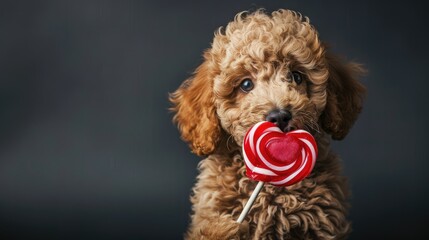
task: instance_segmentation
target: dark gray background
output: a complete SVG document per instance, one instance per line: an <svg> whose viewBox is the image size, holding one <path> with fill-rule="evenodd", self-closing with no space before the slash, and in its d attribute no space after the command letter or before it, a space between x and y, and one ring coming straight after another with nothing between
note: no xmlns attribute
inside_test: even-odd
<svg viewBox="0 0 429 240"><path fill-rule="evenodd" d="M354 229L351 239L410 239L424 236L429 209L427 124L428 118L428 24L426 7L416 1L383 2L370 0L351 1L261 1L173 1L1 1L0 6L0 239L154 239L180 239L188 224L190 208L188 197L195 179L198 160L181 140L168 111L168 92L173 92L201 61L201 52L209 46L215 29L228 23L238 11L264 7L270 11L280 8L290 8L310 17L324 41L328 42L336 53L363 63L370 72L362 80L369 90L363 113L346 140L333 144L336 151L342 155L345 173L349 178L353 194L350 218Z"/></svg>

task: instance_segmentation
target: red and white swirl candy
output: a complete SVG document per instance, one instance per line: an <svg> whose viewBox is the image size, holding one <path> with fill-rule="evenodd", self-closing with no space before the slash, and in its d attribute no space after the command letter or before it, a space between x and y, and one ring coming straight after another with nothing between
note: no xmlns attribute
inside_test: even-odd
<svg viewBox="0 0 429 240"><path fill-rule="evenodd" d="M247 131L245 136L243 146L243 154L247 170L246 175L250 178L259 181L267 182L277 186L289 186L302 180L309 175L313 168L318 154L317 145L313 136L305 130L296 130L285 133L280 130L274 123L268 122L259 122Z"/></svg>

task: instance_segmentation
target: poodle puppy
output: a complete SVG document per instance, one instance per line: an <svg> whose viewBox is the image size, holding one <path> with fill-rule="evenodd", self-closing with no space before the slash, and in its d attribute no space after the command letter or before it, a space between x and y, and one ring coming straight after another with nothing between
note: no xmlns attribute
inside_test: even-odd
<svg viewBox="0 0 429 240"><path fill-rule="evenodd" d="M233 21L216 32L210 49L204 51L204 61L196 70L193 76L184 82L169 98L173 105L174 116L183 140L189 143L193 153L206 158L199 163L200 172L191 197L192 207L191 223L185 237L189 239L344 239L351 230L350 223L346 218L348 209L346 180L341 174L340 160L330 149L330 139L339 140L345 137L361 111L364 89L357 79L363 71L359 64L344 61L330 53L325 45L319 40L317 32L306 17L289 10L278 10L269 14L257 9L254 13L243 12L236 15ZM242 224L235 223L257 182L245 177L245 167L241 151L241 147L246 131L256 123L265 120L273 121L285 132L294 129L304 129L312 133L318 143L319 155L313 172L301 182L288 187L276 187L266 184L257 198L252 208Z"/></svg>

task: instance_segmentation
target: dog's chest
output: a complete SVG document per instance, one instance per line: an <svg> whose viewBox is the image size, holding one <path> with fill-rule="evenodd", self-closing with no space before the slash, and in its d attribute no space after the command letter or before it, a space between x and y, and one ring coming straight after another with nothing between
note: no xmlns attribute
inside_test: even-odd
<svg viewBox="0 0 429 240"><path fill-rule="evenodd" d="M292 236L302 231L307 232L310 227L316 229L320 226L320 221L328 221L329 215L325 212L325 208L329 208L335 205L335 208L342 208L337 200L332 197L332 192L325 181L326 177L319 177L316 172L309 176L309 177L294 185L287 187L276 187L269 184L265 184L255 201L250 211L244 221L249 226L248 230L251 236L266 239L276 239L276 236ZM205 190L210 189L214 192L210 193L215 199L213 206L215 210L222 214L231 215L234 220L237 219L255 187L257 182L248 178L245 174L245 167L240 156L236 156L228 161L218 158L209 158L207 163L202 163L202 173L204 180L200 177L200 185L203 181L211 187L204 187Z"/></svg>

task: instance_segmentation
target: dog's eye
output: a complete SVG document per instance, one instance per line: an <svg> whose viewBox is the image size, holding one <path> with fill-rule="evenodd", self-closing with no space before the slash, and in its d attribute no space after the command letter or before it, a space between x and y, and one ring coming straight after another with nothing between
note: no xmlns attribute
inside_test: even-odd
<svg viewBox="0 0 429 240"><path fill-rule="evenodd" d="M246 92L246 93L251 91L254 87L254 85L251 79L246 78L246 79L243 80L240 84L240 88L242 91Z"/></svg>
<svg viewBox="0 0 429 240"><path fill-rule="evenodd" d="M302 83L302 77L301 73L296 71L292 71L291 74L291 79L298 85Z"/></svg>

